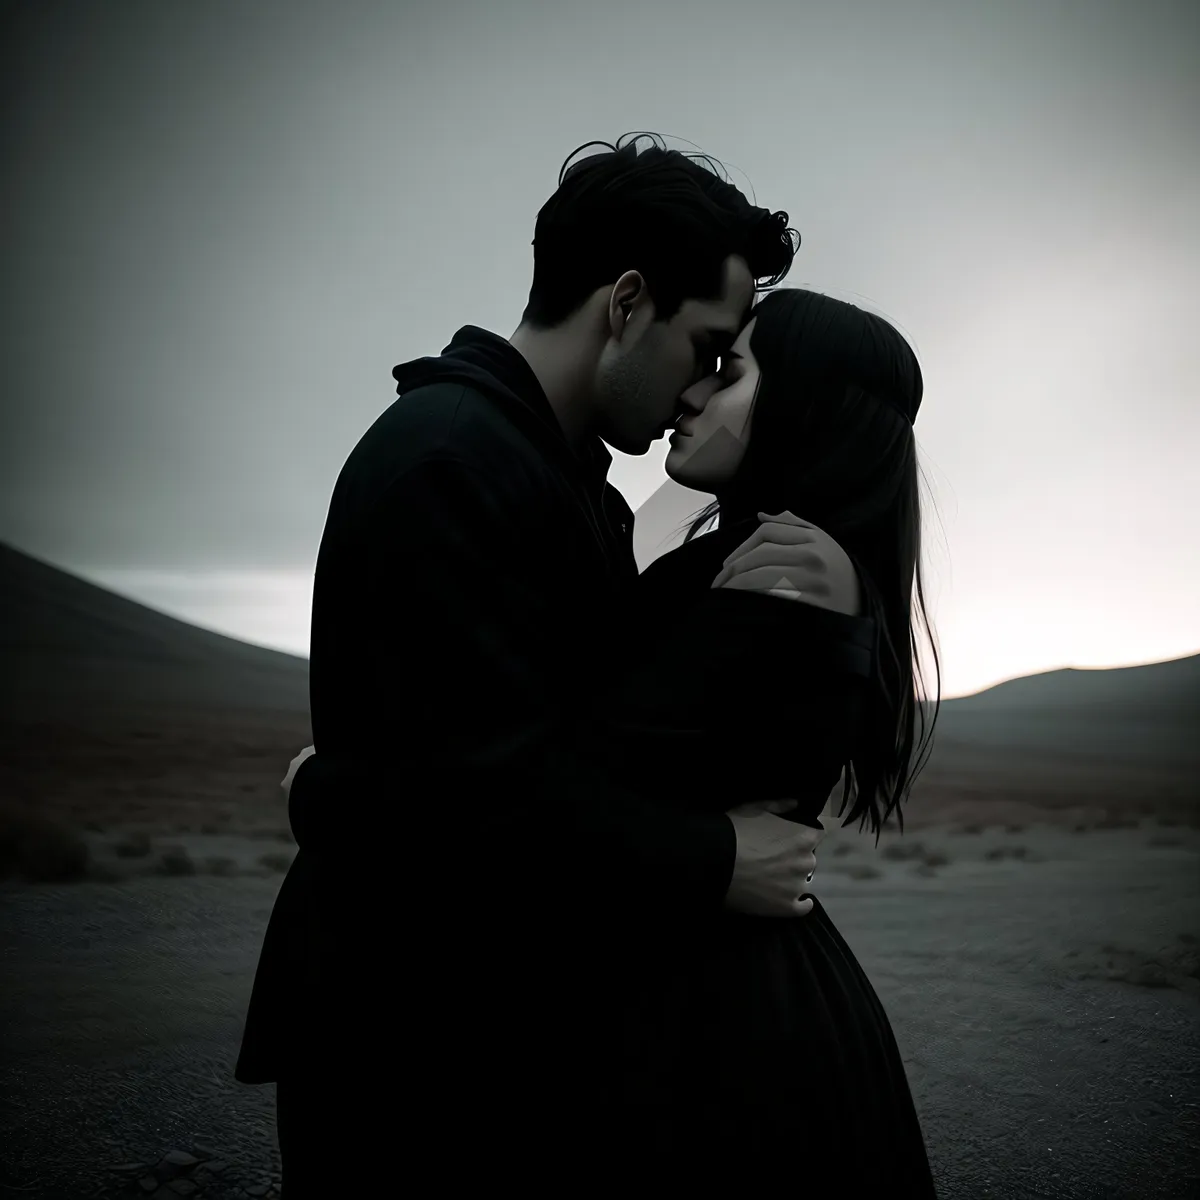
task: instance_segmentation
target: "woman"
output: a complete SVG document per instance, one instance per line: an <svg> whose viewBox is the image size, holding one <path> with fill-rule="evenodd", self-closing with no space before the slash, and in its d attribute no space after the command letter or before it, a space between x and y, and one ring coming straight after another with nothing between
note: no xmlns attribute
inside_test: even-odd
<svg viewBox="0 0 1200 1200"><path fill-rule="evenodd" d="M687 391L665 466L673 480L717 498L694 522L683 545L655 561L638 579L626 641L631 666L597 707L595 761L641 789L720 810L754 796L766 805L788 796L787 817L814 826L838 777L845 776L841 810L880 831L911 786L915 723L913 585L928 629L919 565L920 515L913 421L922 396L922 376L912 350L887 322L856 307L810 291L783 289L765 295L717 372ZM645 931L638 1002L614 1043L624 1055L626 1138L643 1146L646 1161L688 1163L720 1173L742 1161L747 1180L790 1179L803 1188L826 1182L859 1194L935 1195L922 1135L888 1017L851 951L815 897L810 915L788 920L726 913L717 922ZM805 535L813 527L833 537L857 567L866 622L821 607L820 601L796 606L790 645L769 644L731 665L732 656L705 657L702 639L714 620L713 589L762 590L749 551L766 512ZM740 646L755 646L754 628L720 628ZM752 623L754 605L738 604L717 616ZM773 620L762 625L776 639L781 625Z"/></svg>
<svg viewBox="0 0 1200 1200"><path fill-rule="evenodd" d="M644 664L624 675L612 711L622 712L621 727L600 732L612 769L652 793L671 791L724 810L732 795L798 799L788 818L814 826L841 774L845 779L839 818L854 792L850 816L878 831L905 796L912 783L918 698L914 689L913 587L928 632L920 568L920 507L913 427L923 388L920 367L905 340L884 319L810 290L781 289L765 295L717 372L688 390L665 463L676 482L717 497L692 523L683 545L652 563L638 579L635 630L682 629L680 636L631 646L630 660ZM791 921L730 914L686 938L674 928L646 959L662 969L628 1044L641 1046L642 1088L632 1125L689 1161L717 1164L713 1148L728 1145L769 1173L788 1147L813 1146L794 1181L812 1187L821 1169L840 1187L887 1188L889 1195L933 1197L933 1182L905 1073L884 1009L849 947L815 897L812 915ZM738 586L761 514L796 514L834 538L857 567L867 621L798 604L795 646L769 645L735 681L709 671L697 644L712 613L704 589ZM876 642L869 671L852 652L865 624Z"/></svg>
<svg viewBox="0 0 1200 1200"><path fill-rule="evenodd" d="M912 618L914 582L923 625L929 631L920 566L920 507L914 423L924 386L919 364L904 338L885 320L842 301L806 290L781 288L763 297L717 372L686 391L664 468L672 480L717 497L692 523L682 547L656 560L639 578L639 610L658 599L673 609L687 576L704 578L713 567L710 586L737 587L736 564L724 565L752 535L763 513L796 513L832 537L854 562L863 591L864 615L873 619L877 667L867 725L851 758L839 817L853 789L857 800L845 823L869 821L876 835L894 810L903 831L901 803L922 763L911 766L919 698L914 691L918 646ZM846 635L853 626L833 613L819 618L824 628ZM887 803L881 822L876 802L879 792ZM921 715L924 746L933 732ZM719 518L721 527L700 535Z"/></svg>

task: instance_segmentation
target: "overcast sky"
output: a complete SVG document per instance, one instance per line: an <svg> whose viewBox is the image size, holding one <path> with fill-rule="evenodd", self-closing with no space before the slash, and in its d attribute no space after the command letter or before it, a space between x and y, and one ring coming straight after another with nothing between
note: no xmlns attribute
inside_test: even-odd
<svg viewBox="0 0 1200 1200"><path fill-rule="evenodd" d="M1195 349L1200 342L1200 7L1194 3L1012 0L685 3L461 2L70 2L6 5L3 74L5 399L0 437L0 540L226 632L304 652L312 570L330 492L345 455L394 395L393 364L438 350L466 322L512 333L530 284L532 223L567 153L584 141L650 128L710 151L763 206L787 209L804 240L790 279L885 314L914 342L927 385L916 433L932 491L926 519L928 577L948 696L1058 665L1120 666L1200 651L1200 416ZM665 442L641 459L617 458L612 478L636 509L662 485Z"/></svg>

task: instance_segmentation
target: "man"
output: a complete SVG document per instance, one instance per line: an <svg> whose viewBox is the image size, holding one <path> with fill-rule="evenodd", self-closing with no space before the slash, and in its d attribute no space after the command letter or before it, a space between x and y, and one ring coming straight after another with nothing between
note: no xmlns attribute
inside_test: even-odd
<svg viewBox="0 0 1200 1200"><path fill-rule="evenodd" d="M372 1180L442 1171L446 1186L474 1179L524 1183L561 1179L560 1162L593 1172L618 1151L610 1055L619 1043L621 959L641 930L726 906L793 917L819 833L770 816L699 815L601 780L579 747L579 728L604 678L622 591L635 576L630 508L606 481L610 447L640 455L673 424L680 396L736 338L758 286L782 279L795 253L785 214L760 209L693 158L633 139L576 162L536 219L534 280L520 326L508 341L469 325L439 356L396 367L399 398L351 453L333 494L315 573L310 671L315 755L296 772L288 808L299 851L281 888L265 939L236 1074L242 1083L276 1082L286 1200L333 1195L364 1170Z"/></svg>

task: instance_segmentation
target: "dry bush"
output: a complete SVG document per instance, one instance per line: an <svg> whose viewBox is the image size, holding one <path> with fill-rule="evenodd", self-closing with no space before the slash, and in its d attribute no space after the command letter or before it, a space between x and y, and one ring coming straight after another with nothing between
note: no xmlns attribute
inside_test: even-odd
<svg viewBox="0 0 1200 1200"><path fill-rule="evenodd" d="M881 877L882 873L879 869L870 864L858 864L846 867L845 872L851 879L861 880L876 879Z"/></svg>
<svg viewBox="0 0 1200 1200"><path fill-rule="evenodd" d="M1139 825L1139 820L1118 815L1109 815L1094 822L1093 828L1100 830L1138 829Z"/></svg>
<svg viewBox="0 0 1200 1200"><path fill-rule="evenodd" d="M35 883L70 882L87 878L90 865L90 850L80 834L56 822L27 810L7 808L0 812L0 878L18 878Z"/></svg>
<svg viewBox="0 0 1200 1200"><path fill-rule="evenodd" d="M145 832L139 831L128 835L120 841L113 845L113 850L118 857L123 858L146 857L151 851L152 845L151 840Z"/></svg>
<svg viewBox="0 0 1200 1200"><path fill-rule="evenodd" d="M1030 852L1027 846L1022 845L1018 846L1004 846L994 847L985 852L984 858L989 861L998 861L1006 858L1023 859L1030 859Z"/></svg>
<svg viewBox="0 0 1200 1200"><path fill-rule="evenodd" d="M162 874L173 876L188 876L196 874L197 870L196 864L183 846L176 846L169 848L162 853L159 864L159 869Z"/></svg>
<svg viewBox="0 0 1200 1200"><path fill-rule="evenodd" d="M922 843L901 843L883 846L880 851L881 857L890 861L904 861L921 858L925 853Z"/></svg>

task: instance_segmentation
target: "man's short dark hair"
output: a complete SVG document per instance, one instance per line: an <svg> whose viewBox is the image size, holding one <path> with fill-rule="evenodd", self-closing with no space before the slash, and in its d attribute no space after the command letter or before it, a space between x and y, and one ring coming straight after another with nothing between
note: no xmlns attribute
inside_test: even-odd
<svg viewBox="0 0 1200 1200"><path fill-rule="evenodd" d="M534 241L534 277L522 321L538 328L554 328L575 312L599 287L614 283L626 270L641 272L660 320L673 318L686 298L713 299L721 294L724 263L731 254L745 258L759 290L773 286L787 274L801 239L788 225L788 214L756 207L718 172L719 166L710 156L667 149L658 134L630 133L613 144L591 141L573 151L561 168L558 189L537 214ZM603 148L570 165L581 150Z"/></svg>

